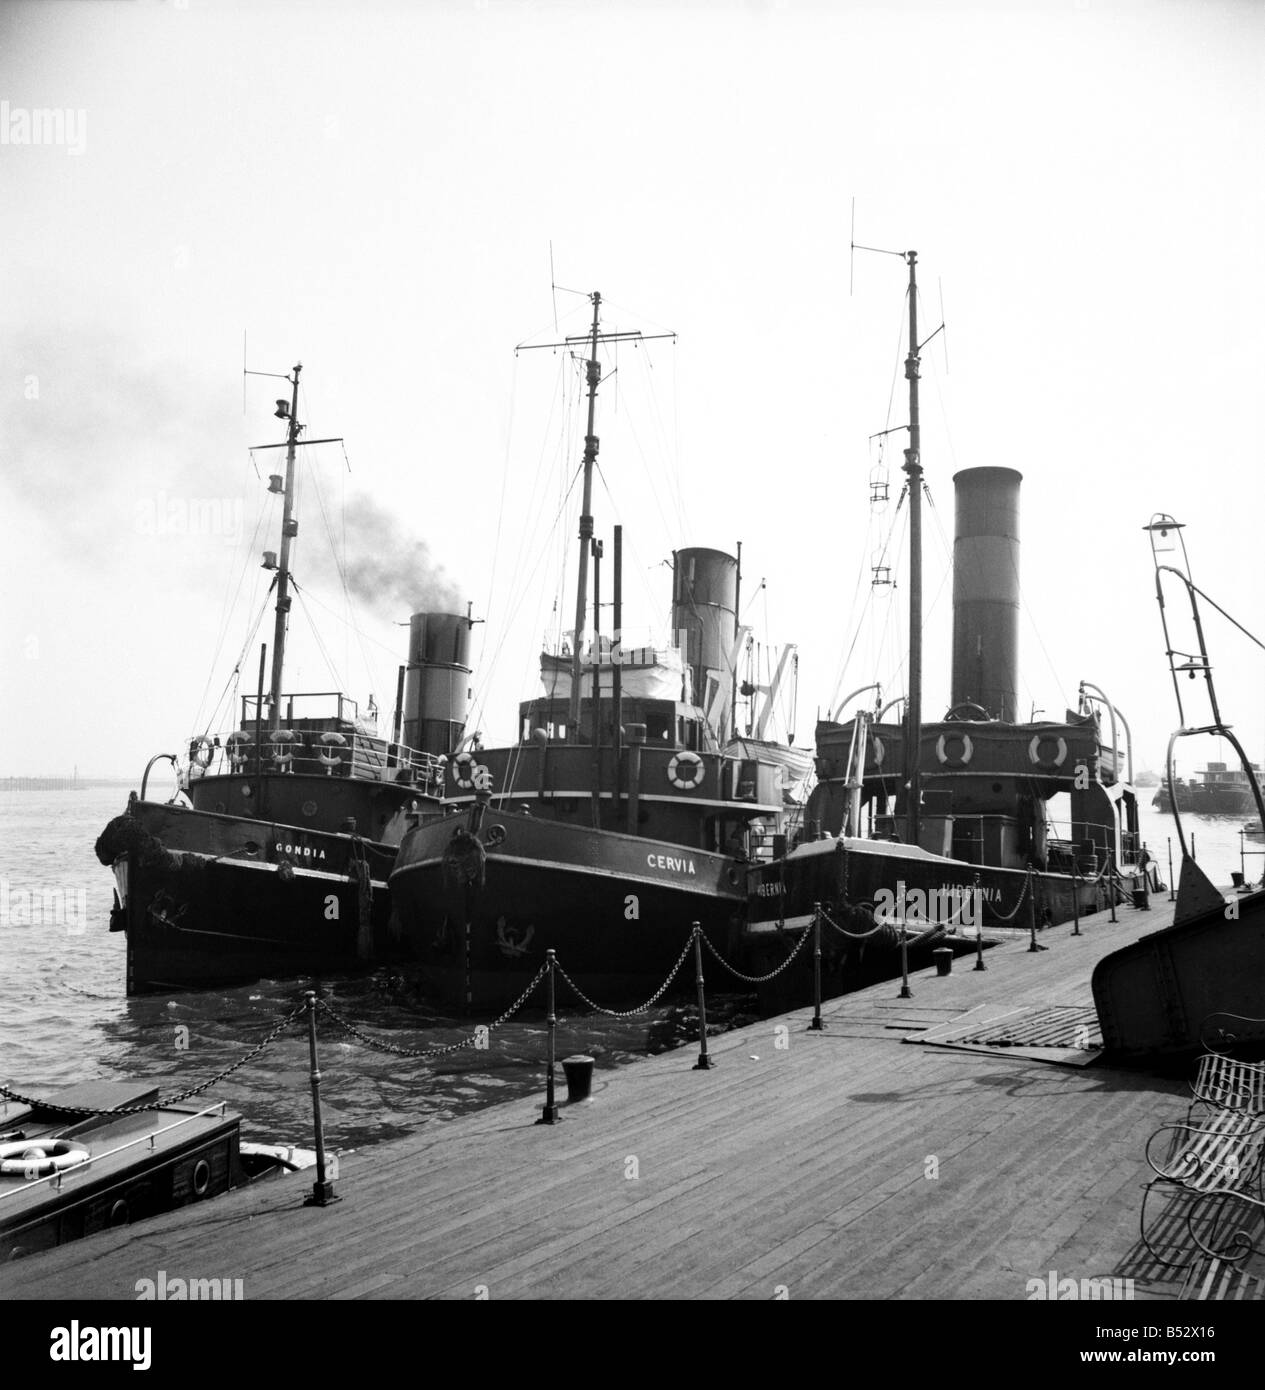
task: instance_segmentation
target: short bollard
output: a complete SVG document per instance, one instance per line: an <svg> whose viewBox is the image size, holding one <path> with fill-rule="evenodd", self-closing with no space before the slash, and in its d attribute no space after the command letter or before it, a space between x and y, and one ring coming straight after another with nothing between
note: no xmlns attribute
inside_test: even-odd
<svg viewBox="0 0 1265 1390"><path fill-rule="evenodd" d="M312 1192L304 1201L305 1206L325 1206L343 1199L334 1193L333 1182L326 1177L326 1164L319 1088L321 1079L318 1063L316 1032L316 993L308 990L305 995L308 1020L315 1144L317 1157L317 1176Z"/></svg>
<svg viewBox="0 0 1265 1390"><path fill-rule="evenodd" d="M562 1067L567 1081L568 1093L567 1098L569 1104L585 1101L591 1098L592 1080L595 1058L584 1055L577 1055L562 1059Z"/></svg>
<svg viewBox="0 0 1265 1390"><path fill-rule="evenodd" d="M954 951L948 947L941 947L933 950L932 954L938 976L943 977L950 976L954 957Z"/></svg>
<svg viewBox="0 0 1265 1390"><path fill-rule="evenodd" d="M710 1070L715 1065L708 1055L701 936L701 928L699 922L693 922L693 926L700 1037L700 1055L692 1070Z"/></svg>
<svg viewBox="0 0 1265 1390"><path fill-rule="evenodd" d="M556 1032L555 979L556 958L554 949L546 950L546 963L548 990L547 1021L547 1094L541 1117L534 1123L551 1125L557 1123L559 1118L558 1107L555 1100L555 1036Z"/></svg>
<svg viewBox="0 0 1265 1390"><path fill-rule="evenodd" d="M809 1027L809 1031L823 1031L825 1026L821 1016L821 918L822 912L820 902L814 902L814 1015Z"/></svg>

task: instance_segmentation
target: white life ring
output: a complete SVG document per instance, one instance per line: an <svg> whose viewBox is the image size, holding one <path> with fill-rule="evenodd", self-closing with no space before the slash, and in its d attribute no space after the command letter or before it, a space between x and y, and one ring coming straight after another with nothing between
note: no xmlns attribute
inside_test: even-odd
<svg viewBox="0 0 1265 1390"><path fill-rule="evenodd" d="M214 746L207 737L202 736L193 740L190 745L190 760L193 765L204 770L210 765L214 756Z"/></svg>
<svg viewBox="0 0 1265 1390"><path fill-rule="evenodd" d="M970 763L973 753L973 744L969 735L964 733L954 733L949 735L941 734L938 739L936 749L937 760L942 764L954 767L964 766ZM961 751L950 751L946 745L948 739L961 740Z"/></svg>
<svg viewBox="0 0 1265 1390"><path fill-rule="evenodd" d="M64 1140L41 1141L37 1138L0 1145L0 1174L23 1176L33 1179L66 1169L89 1159L89 1152Z"/></svg>
<svg viewBox="0 0 1265 1390"><path fill-rule="evenodd" d="M231 765L234 770L238 770L243 767L248 760L252 740L246 732L238 730L229 735L225 744Z"/></svg>
<svg viewBox="0 0 1265 1390"><path fill-rule="evenodd" d="M876 769L881 768L885 757L885 747L881 739L877 737L871 737L868 742L867 749L867 758Z"/></svg>
<svg viewBox="0 0 1265 1390"><path fill-rule="evenodd" d="M671 785L677 789L688 790L694 789L702 783L705 769L701 758L696 753L687 750L675 754L670 761L667 770L667 777ZM683 770L689 773L688 777L680 775Z"/></svg>
<svg viewBox="0 0 1265 1390"><path fill-rule="evenodd" d="M453 758L450 766L454 782L457 787L464 790L468 790L474 787L474 778L475 758L468 752L463 752Z"/></svg>
<svg viewBox="0 0 1265 1390"><path fill-rule="evenodd" d="M297 736L293 731L285 730L278 730L269 735L272 746L271 760L281 771L289 768L293 760L293 746L297 741Z"/></svg>
<svg viewBox="0 0 1265 1390"><path fill-rule="evenodd" d="M1046 735L1038 735L1033 737L1029 745L1029 758L1033 765L1040 767L1050 767L1057 768L1062 766L1066 759L1067 753L1067 745L1065 739L1061 737ZM1041 754L1041 745L1054 742L1056 746L1056 753L1052 758Z"/></svg>
<svg viewBox="0 0 1265 1390"><path fill-rule="evenodd" d="M347 740L343 734L335 731L330 731L321 735L319 743L326 748L335 750L346 746ZM331 769L340 765L343 760L341 754L336 751L320 751L318 754L320 762L326 767Z"/></svg>

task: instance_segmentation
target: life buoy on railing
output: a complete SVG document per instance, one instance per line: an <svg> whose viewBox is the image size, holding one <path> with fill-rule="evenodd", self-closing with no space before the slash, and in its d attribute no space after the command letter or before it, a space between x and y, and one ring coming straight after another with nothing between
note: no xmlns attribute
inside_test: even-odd
<svg viewBox="0 0 1265 1390"><path fill-rule="evenodd" d="M1051 735L1038 735L1033 737L1029 745L1029 759L1036 766L1057 768L1062 766L1067 757L1067 745L1064 738ZM1053 754L1042 753L1042 746L1052 744L1056 745Z"/></svg>
<svg viewBox="0 0 1265 1390"><path fill-rule="evenodd" d="M209 766L214 756L214 745L207 737L201 736L191 741L189 751L190 761L194 766L204 770Z"/></svg>
<svg viewBox="0 0 1265 1390"><path fill-rule="evenodd" d="M33 1179L66 1169L89 1159L89 1152L64 1140L41 1141L37 1138L0 1145L0 1173L21 1176Z"/></svg>
<svg viewBox="0 0 1265 1390"><path fill-rule="evenodd" d="M248 761L252 740L246 732L238 730L229 735L225 744L231 766L235 771L241 769Z"/></svg>
<svg viewBox="0 0 1265 1390"><path fill-rule="evenodd" d="M319 742L322 747L318 754L321 764L331 770L343 762L342 756L336 749L346 747L347 741L343 734L335 731L330 731L321 735Z"/></svg>
<svg viewBox="0 0 1265 1390"><path fill-rule="evenodd" d="M464 751L453 758L450 766L454 783L459 789L468 790L474 786L474 776L475 760L472 754Z"/></svg>
<svg viewBox="0 0 1265 1390"><path fill-rule="evenodd" d="M937 758L940 763L952 767L964 766L970 763L973 753L973 744L970 736L964 733L953 733L948 735L940 734L936 747Z"/></svg>
<svg viewBox="0 0 1265 1390"><path fill-rule="evenodd" d="M298 742L297 735L291 730L277 730L271 734L270 739L272 746L271 761L280 770L288 770L293 760L293 745Z"/></svg>
<svg viewBox="0 0 1265 1390"><path fill-rule="evenodd" d="M674 755L670 761L667 770L667 777L671 785L677 789L688 790L696 788L702 783L704 775L704 766L701 758L694 752L686 750Z"/></svg>

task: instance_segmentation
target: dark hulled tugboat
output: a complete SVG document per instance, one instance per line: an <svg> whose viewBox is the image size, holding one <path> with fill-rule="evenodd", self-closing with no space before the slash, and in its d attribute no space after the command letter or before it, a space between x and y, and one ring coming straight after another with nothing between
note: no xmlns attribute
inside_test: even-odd
<svg viewBox="0 0 1265 1390"><path fill-rule="evenodd" d="M287 426L285 478L273 474L270 490L285 493L279 560L268 551L263 566L275 570L276 615L270 684L264 688L265 649L261 651L259 693L241 698L239 723L218 733L208 730L190 741L185 759L167 753L149 761L139 795L132 793L126 812L109 823L96 844L98 858L115 871L116 901L110 927L127 933L127 993L210 986L357 968L400 955L401 943L391 923L388 877L410 812L440 804L446 756L462 737L468 688L464 616L418 614L412 619L408 668L401 667L393 738L378 735L375 718L362 719L355 702L339 692L287 692L282 681L290 603L290 546L299 528L294 512L299 366L294 367L291 402L279 401L277 414ZM147 798L151 768L165 758L176 767L181 789L171 800Z"/></svg>
<svg viewBox="0 0 1265 1390"><path fill-rule="evenodd" d="M1080 709L1061 721L1017 722L1019 472L1005 467L973 468L956 474L952 706L940 722L922 722L921 462L918 399L919 363L914 252L909 252L909 445L905 453L911 554L909 692L906 698L840 719L851 696L816 731L818 781L805 815L805 841L752 872L749 941L758 964L785 956L787 934L811 920L815 903L857 937L872 931L874 948L898 943L902 927L925 945L958 927L1020 926L1061 922L1106 903L1106 895L1141 872L1136 799L1118 737L1125 720L1096 686L1082 683ZM1070 795L1070 833L1056 837L1046 805L1058 792ZM903 702L904 719L884 723L882 714Z"/></svg>
<svg viewBox="0 0 1265 1390"><path fill-rule="evenodd" d="M595 394L601 377L598 344L617 336L599 333L600 295L594 294L587 370L589 420L585 450L576 628L568 650L542 655L543 696L520 705L517 740L509 747L463 751L448 764L447 801L460 815L422 816L403 841L391 882L393 901L431 989L466 1007L494 1007L517 998L553 947L562 967L599 1002L644 998L657 988L682 953L697 920L721 949L745 907L747 866L783 828L809 759L788 745L735 737L733 714L737 655L744 631L737 626L738 568L735 558L713 549L681 550L674 555L673 624L677 642L666 649L621 647L620 528L614 528L614 637L588 637L587 567L594 536L590 488L598 442L593 430Z"/></svg>

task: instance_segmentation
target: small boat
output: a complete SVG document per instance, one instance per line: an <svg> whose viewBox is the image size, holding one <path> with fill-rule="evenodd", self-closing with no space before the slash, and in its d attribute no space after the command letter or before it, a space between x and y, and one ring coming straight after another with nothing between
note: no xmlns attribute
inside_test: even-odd
<svg viewBox="0 0 1265 1390"><path fill-rule="evenodd" d="M1260 820L1246 822L1242 832L1245 837L1252 839L1265 839L1265 831Z"/></svg>
<svg viewBox="0 0 1265 1390"><path fill-rule="evenodd" d="M956 473L951 708L935 723L923 719L921 510L924 490L919 415L920 345L917 324L916 252L901 253L909 266L908 439L904 465L910 544L908 694L885 702L878 684L864 686L843 699L816 727L816 785L805 809L801 841L751 870L749 919L744 935L757 969L771 969L786 956L790 935L812 921L818 905L850 937L824 931L822 948L844 967L854 953L898 944L903 932L933 941L936 928L949 935L1057 924L1096 910L1150 876L1139 832L1129 723L1098 685L1082 681L1078 708L1056 721L1018 718L1019 542L1019 472L1005 467L972 467ZM1060 792L1069 797L1070 822L1059 834L1047 806ZM871 504L887 505L886 473L870 475ZM847 707L873 690L873 709ZM874 584L891 583L886 566L878 566Z"/></svg>
<svg viewBox="0 0 1265 1390"><path fill-rule="evenodd" d="M1242 769L1229 767L1224 761L1210 762L1193 777L1185 780L1175 776L1162 784L1153 799L1153 805L1163 813L1170 813L1175 805L1180 812L1193 814L1238 816L1250 812L1255 804L1253 789L1261 784L1260 768L1254 763Z"/></svg>
<svg viewBox="0 0 1265 1390"><path fill-rule="evenodd" d="M601 295L593 293L592 331L575 341L587 346L588 426L585 442L575 629L541 658L542 694L519 705L516 742L504 747L463 749L448 765L445 815L422 815L404 838L390 882L393 901L430 991L465 1007L498 1007L519 997L553 949L562 968L600 1004L646 998L679 963L697 921L721 950L745 909L747 865L764 855L798 812L794 793L808 767L807 755L771 740L764 713L776 697L776 679L755 691L765 699L749 730L736 727L740 656L746 633L738 621L739 559L725 552L697 547L674 551L671 623L675 641L635 647L622 636L620 527L613 528L613 634L600 633L597 586L600 552L590 508L598 440L593 428L596 396L602 373L598 344L641 334L603 334L599 326ZM587 575L591 552L595 566L591 609ZM794 664L778 661L783 677Z"/></svg>
<svg viewBox="0 0 1265 1390"><path fill-rule="evenodd" d="M1179 803L1173 817L1182 855L1172 924L1104 957L1095 967L1091 983L1106 1051L1119 1057L1140 1060L1187 1056L1203 1048L1265 1042L1265 885L1245 883L1235 874L1236 889L1228 893L1215 886L1191 856ZM1148 525L1164 639L1180 723L1168 745L1167 776L1173 782L1174 749L1181 738L1211 734L1226 739L1238 754L1244 777L1252 787L1258 827L1265 822L1265 798L1240 741L1222 716L1199 609L1200 592L1191 581L1182 524L1167 514L1156 514ZM1199 675L1210 706L1210 719L1200 724L1189 718L1182 674ZM1182 585L1191 608L1189 633L1173 633L1178 607L1165 605L1164 583ZM1176 551L1180 541L1180 567L1164 558Z"/></svg>
<svg viewBox="0 0 1265 1390"><path fill-rule="evenodd" d="M34 1104L0 1099L0 1261L11 1260L215 1196L258 1179L313 1165L316 1155L301 1149L242 1144L239 1116L220 1103L159 1103L158 1089L150 1083L98 1081L67 1087Z"/></svg>
<svg viewBox="0 0 1265 1390"><path fill-rule="evenodd" d="M283 678L291 591L290 546L298 532L295 505L300 363L293 368L291 401L278 400L276 414L288 426L284 443L286 454L285 475L271 474L268 490L283 498L279 552L265 551L263 568L274 573L275 631L269 682L265 684L266 646L260 652L258 690L240 697L239 718L228 705L224 726L203 728L189 740L185 755L163 754L152 758L124 813L109 822L96 843L97 858L114 872L116 887L110 929L127 933L127 993L139 994L353 970L397 958L404 950L392 923L388 878L411 813L441 805L446 758L464 732L470 621L460 614L416 613L411 618L408 667L400 666L392 735L379 734L372 695L366 714L342 691L287 691ZM148 796L150 772L162 760L176 769L178 791L166 800Z"/></svg>

